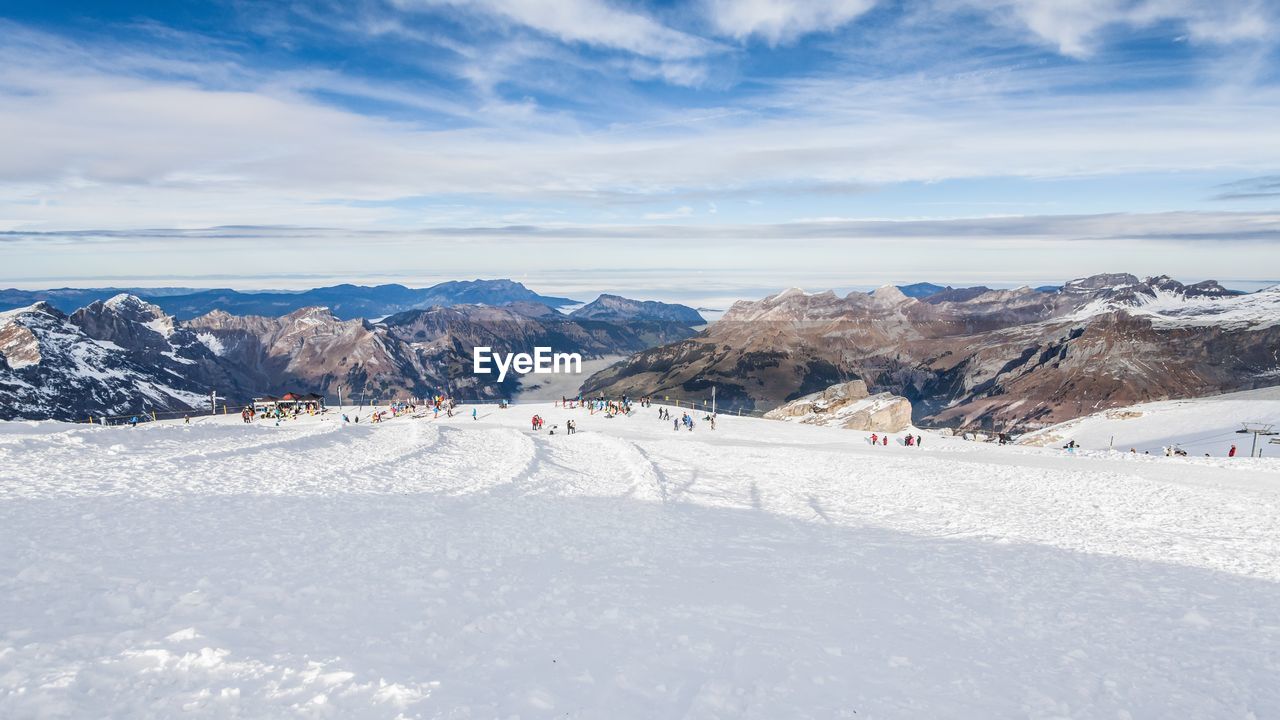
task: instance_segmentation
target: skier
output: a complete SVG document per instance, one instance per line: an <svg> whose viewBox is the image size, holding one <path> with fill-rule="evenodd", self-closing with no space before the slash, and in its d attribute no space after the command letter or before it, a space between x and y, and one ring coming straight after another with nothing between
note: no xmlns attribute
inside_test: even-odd
<svg viewBox="0 0 1280 720"><path fill-rule="evenodd" d="M190 425L190 416L188 415L184 415L184 425Z"/></svg>
<svg viewBox="0 0 1280 720"><path fill-rule="evenodd" d="M887 446L889 442L889 437L890 436L886 435L882 437L882 444L883 446Z"/></svg>
<svg viewBox="0 0 1280 720"><path fill-rule="evenodd" d="M915 440L915 445L919 448L922 444L922 438L921 436L917 434Z"/></svg>
<svg viewBox="0 0 1280 720"><path fill-rule="evenodd" d="M473 420L478 420L478 409L473 407L473 411L472 416Z"/></svg>
<svg viewBox="0 0 1280 720"><path fill-rule="evenodd" d="M673 424L673 430L678 432L680 423L678 419L674 419L672 420Z"/></svg>
<svg viewBox="0 0 1280 720"><path fill-rule="evenodd" d="M138 419L137 416L133 416L130 420L130 426L132 427L136 427L138 423Z"/></svg>
<svg viewBox="0 0 1280 720"><path fill-rule="evenodd" d="M1228 457L1235 457L1237 450L1236 446L1233 444L1230 448L1228 453Z"/></svg>
<svg viewBox="0 0 1280 720"><path fill-rule="evenodd" d="M879 441L879 435L873 432L870 438L872 446L877 446Z"/></svg>

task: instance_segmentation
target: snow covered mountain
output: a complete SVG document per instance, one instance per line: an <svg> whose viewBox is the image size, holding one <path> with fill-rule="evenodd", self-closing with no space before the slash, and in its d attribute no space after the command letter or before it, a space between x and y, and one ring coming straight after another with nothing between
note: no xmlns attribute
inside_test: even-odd
<svg viewBox="0 0 1280 720"><path fill-rule="evenodd" d="M209 385L205 384L206 358L199 348L180 344L189 338L180 337L174 346L156 332L138 328L92 335L66 315L44 302L27 308L0 313L0 419L28 418L52 418L85 420L89 416L133 414L153 409L190 408L202 403ZM110 307L99 307L94 316L106 327L122 328ZM132 347L117 345L111 338L123 340L130 336L137 344Z"/></svg>
<svg viewBox="0 0 1280 720"><path fill-rule="evenodd" d="M94 416L208 409L208 391L215 390L232 405L243 404L254 396L288 391L315 392L335 397L340 386L347 398L419 397L442 391L463 400L510 398L521 389L521 377L512 373L502 383L472 374L471 347L484 344L503 352L528 352L540 345L593 358L630 353L689 336L694 332L682 323L659 320L612 321L570 318L536 302L518 302L506 306L458 305L400 313L377 323L362 319L343 320L328 308L303 308L279 317L247 316L217 311L186 321L175 319L157 305L131 295L120 295L85 306L68 316L45 303L3 313L0 330L0 418L50 418L79 421Z"/></svg>
<svg viewBox="0 0 1280 720"><path fill-rule="evenodd" d="M975 296L936 302L909 297L893 286L840 297L830 292L811 295L795 288L756 302L737 302L722 319L694 338L648 350L589 379L586 388L607 393L704 395L714 383L724 408L770 408L838 383L861 377L873 390L891 392L911 400L917 423L1005 429L1040 427L1102 409L1158 399L1194 396L1280 384L1280 287L1251 294L1235 294L1210 281L1186 286L1163 276L1144 280L1120 274L1079 279L1052 293L1025 288L986 291Z"/></svg>

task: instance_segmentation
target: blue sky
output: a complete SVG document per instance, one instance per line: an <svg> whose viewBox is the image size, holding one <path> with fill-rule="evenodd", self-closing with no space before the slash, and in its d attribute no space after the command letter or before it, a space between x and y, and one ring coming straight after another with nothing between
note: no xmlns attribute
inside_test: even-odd
<svg viewBox="0 0 1280 720"><path fill-rule="evenodd" d="M1114 270L1262 284L1280 274L1280 14L1274 2L1167 0L930 0L908 3L868 0L637 2L594 0L369 0L283 3L230 0L223 2L58 2L6 4L0 16L0 257L0 284L24 286L94 282L258 286L313 284L327 279L423 281L455 276L517 276L548 289L626 289L655 295L696 284L704 295L728 297L792 284L816 289L923 280L1017 285Z"/></svg>

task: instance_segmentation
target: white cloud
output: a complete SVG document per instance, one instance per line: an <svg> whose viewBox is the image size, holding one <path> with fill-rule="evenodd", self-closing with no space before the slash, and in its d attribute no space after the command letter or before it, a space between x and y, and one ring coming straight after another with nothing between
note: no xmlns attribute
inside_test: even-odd
<svg viewBox="0 0 1280 720"><path fill-rule="evenodd" d="M401 227L484 221L519 205L526 217L587 217L608 211L628 220L669 207L721 201L715 220L731 223L746 189L772 201L767 188L792 188L786 199L898 182L1000 177L1028 178L1197 172L1267 175L1280 165L1273 118L1280 116L1280 91L1266 84L1220 98L1196 87L1177 87L1149 66L1123 70L1151 90L1084 95L1059 90L1101 83L1116 68L1032 67L992 75L961 72L865 80L836 71L823 79L792 78L710 107L683 109L620 93L609 110L628 122L592 132L591 125L529 105L490 103L486 96L444 98L331 72L250 72L220 57L210 64L87 48L36 33L24 40L11 31L0 51L0 137L11 138L0 158L0 227L9 229L171 227L259 224ZM315 100L312 90L358 95L466 118L465 127L443 129L367 116ZM430 205L398 206L394 199L448 196ZM789 202L772 202L766 211L779 220ZM468 205L466 212L439 209L447 203ZM217 78L213 88L196 82L203 77Z"/></svg>
<svg viewBox="0 0 1280 720"><path fill-rule="evenodd" d="M1159 22L1174 21L1183 24L1191 40L1219 43L1267 38L1272 31L1274 10L1268 10L1266 4L1257 0L1221 0L1213 2L1198 0L1013 0L1002 0L993 12L990 3L976 0L970 3L997 16L1009 12L1035 34L1054 45L1061 53L1075 57L1085 57L1093 53L1100 33L1110 26L1146 27Z"/></svg>
<svg viewBox="0 0 1280 720"><path fill-rule="evenodd" d="M434 6L448 6L487 13L569 43L578 43L630 52L641 56L666 60L686 60L703 56L718 50L715 43L668 27L647 15L619 8L602 0L396 0L401 7L413 9Z"/></svg>
<svg viewBox="0 0 1280 720"><path fill-rule="evenodd" d="M756 35L771 44L790 41L809 33L835 30L861 15L875 5L876 0L708 0L706 10L713 27L721 34L741 40Z"/></svg>

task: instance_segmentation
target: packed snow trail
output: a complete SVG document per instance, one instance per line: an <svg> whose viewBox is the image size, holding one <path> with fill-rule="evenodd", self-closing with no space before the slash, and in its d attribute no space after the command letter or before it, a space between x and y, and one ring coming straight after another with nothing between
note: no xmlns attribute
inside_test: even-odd
<svg viewBox="0 0 1280 720"><path fill-rule="evenodd" d="M535 718L1276 717L1280 706L1280 461L1239 459L1245 464L989 446L926 435L926 448L870 447L861 433L729 417L689 433L644 414L611 418L543 405L459 412L458 417L342 426L331 417L247 426L234 417L120 428L20 423L0 424L0 692L0 717L312 717ZM559 428L555 436L526 430L534 411ZM578 419L579 434L563 435L567 418Z"/></svg>

